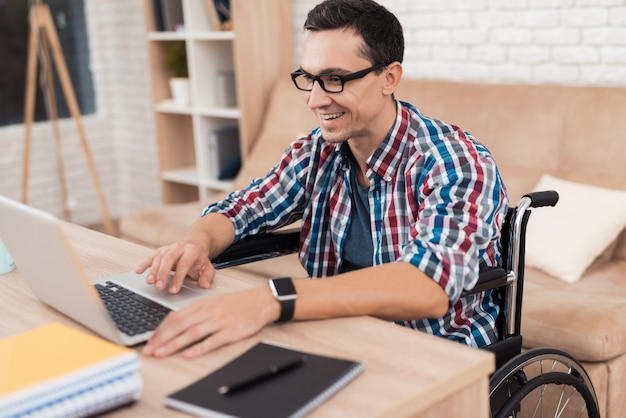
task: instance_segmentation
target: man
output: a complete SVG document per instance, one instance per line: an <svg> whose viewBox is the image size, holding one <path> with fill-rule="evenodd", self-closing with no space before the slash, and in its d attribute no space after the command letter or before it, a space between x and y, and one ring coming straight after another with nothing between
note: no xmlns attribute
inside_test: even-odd
<svg viewBox="0 0 626 418"><path fill-rule="evenodd" d="M371 0L326 0L310 11L304 26L308 33L303 48L300 68L291 75L296 87L304 92L307 105L317 116L320 127L290 145L277 165L262 179L255 179L247 189L233 193L223 201L209 206L187 232L184 241L159 249L136 269L140 273L149 269L147 281L163 291L170 270L176 270L168 291L177 293L186 274L198 281L201 287L210 288L215 272L209 260L242 237L272 230L302 218L300 258L311 278L334 276L323 280L281 278L266 285L234 293L211 295L189 307L168 316L145 347L144 354L162 358L182 349L185 356L194 357L254 334L268 324L280 320L302 320L361 315L371 315L474 346L486 345L496 339L495 322L498 312L494 294L486 292L461 298L462 290L472 288L478 277L479 263L494 265L499 257L499 233L507 205L506 192L492 156L480 143L457 127L424 117L411 105L394 100L394 93L401 79L404 44L401 25L393 14Z"/></svg>

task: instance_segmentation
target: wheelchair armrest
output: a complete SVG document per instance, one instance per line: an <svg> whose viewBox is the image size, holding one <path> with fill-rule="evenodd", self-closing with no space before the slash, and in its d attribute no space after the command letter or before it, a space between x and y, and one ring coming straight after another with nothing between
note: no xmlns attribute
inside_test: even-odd
<svg viewBox="0 0 626 418"><path fill-rule="evenodd" d="M287 229L264 234L251 236L244 238L233 244L218 256L212 259L211 261L216 269L226 268L285 255L297 252L299 247L299 243L300 229Z"/></svg>
<svg viewBox="0 0 626 418"><path fill-rule="evenodd" d="M297 252L299 248L300 229L293 228L264 234L246 237L232 245L219 255L211 260L216 269L231 267L290 254ZM497 267L481 267L479 279L474 287L463 294L466 295L477 293L490 289L498 288L507 284L507 273L503 268Z"/></svg>
<svg viewBox="0 0 626 418"><path fill-rule="evenodd" d="M463 296L481 292L486 290L498 288L507 285L507 273L502 267L481 267L478 280L475 286L471 289L464 292Z"/></svg>

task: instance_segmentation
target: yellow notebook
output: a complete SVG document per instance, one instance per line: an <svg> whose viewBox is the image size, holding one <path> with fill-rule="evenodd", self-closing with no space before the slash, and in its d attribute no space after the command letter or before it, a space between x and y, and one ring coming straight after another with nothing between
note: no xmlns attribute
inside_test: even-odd
<svg viewBox="0 0 626 418"><path fill-rule="evenodd" d="M0 417L17 415L21 413L28 413L52 406L67 413L77 410L92 411L111 407L111 403L128 402L138 398L141 388L141 378L138 372L139 364L136 353L130 349L116 345L100 338L77 330L59 323L53 323L0 340L0 413Z"/></svg>

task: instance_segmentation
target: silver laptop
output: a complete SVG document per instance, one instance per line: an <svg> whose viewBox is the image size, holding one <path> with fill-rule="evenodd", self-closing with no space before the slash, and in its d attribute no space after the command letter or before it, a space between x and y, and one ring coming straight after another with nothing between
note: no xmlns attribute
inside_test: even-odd
<svg viewBox="0 0 626 418"><path fill-rule="evenodd" d="M145 283L145 274L140 275L130 272L91 281L79 261L62 229L62 222L52 215L0 196L0 237L9 251L19 272L35 295L40 300L109 340L122 345L131 346L145 342L152 334L154 328L168 310L178 310L194 302L213 291L200 288L194 281L186 280L180 293L176 295L158 291L152 286ZM126 316L121 311L116 314L109 313L103 299L119 298L134 304L148 305L149 316L153 318L147 330L132 329L141 322L134 317L122 318L122 324L118 321L114 322L112 316ZM101 297L95 287L104 288L111 296Z"/></svg>

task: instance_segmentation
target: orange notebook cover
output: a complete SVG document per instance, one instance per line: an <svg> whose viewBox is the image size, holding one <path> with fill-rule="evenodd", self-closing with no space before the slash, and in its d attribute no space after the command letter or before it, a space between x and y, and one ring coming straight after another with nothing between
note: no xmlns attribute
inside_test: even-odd
<svg viewBox="0 0 626 418"><path fill-rule="evenodd" d="M22 409L39 408L38 404L45 402L49 404L75 397L75 394L90 391L112 382L119 386L119 381L125 379L132 382L122 390L132 390L134 399L138 397L138 392L141 386L141 379L138 373L139 363L136 353L132 350L109 342L100 338L59 323L51 323L1 340L0 342L0 410L6 408Z"/></svg>

